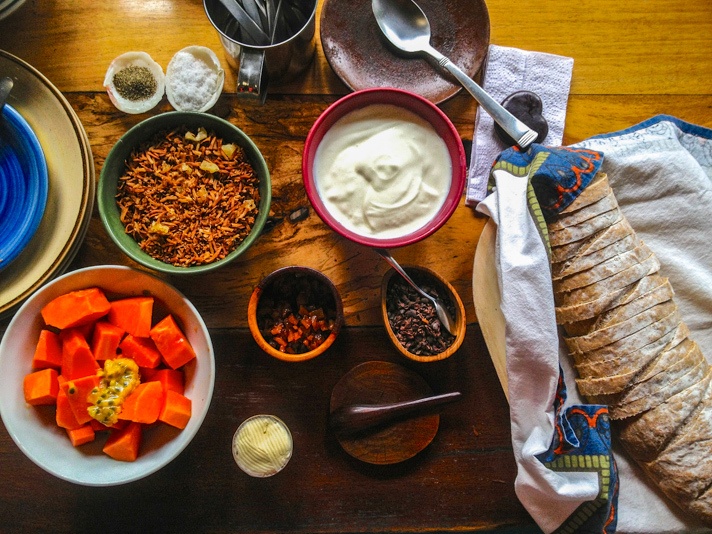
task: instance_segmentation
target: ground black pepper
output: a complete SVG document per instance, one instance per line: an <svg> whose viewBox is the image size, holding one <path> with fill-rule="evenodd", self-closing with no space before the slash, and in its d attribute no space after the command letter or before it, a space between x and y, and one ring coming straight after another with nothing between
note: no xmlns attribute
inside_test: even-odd
<svg viewBox="0 0 712 534"><path fill-rule="evenodd" d="M147 67L135 65L131 65L116 72L113 77L113 83L119 95L128 100L135 101L144 100L151 97L157 91L157 81L151 72Z"/></svg>
<svg viewBox="0 0 712 534"><path fill-rule="evenodd" d="M405 349L413 354L421 356L438 355L451 346L456 338L443 328L431 301L421 296L401 277L394 275L391 279L387 289L386 302L388 320L395 336ZM427 293L442 300L450 313L454 318L456 310L448 293L435 279L420 271L406 270L413 280Z"/></svg>

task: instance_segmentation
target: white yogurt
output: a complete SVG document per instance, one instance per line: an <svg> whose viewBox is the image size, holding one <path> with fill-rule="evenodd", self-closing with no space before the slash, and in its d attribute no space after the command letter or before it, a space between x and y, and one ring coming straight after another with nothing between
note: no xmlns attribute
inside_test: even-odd
<svg viewBox="0 0 712 534"><path fill-rule="evenodd" d="M315 185L326 209L347 229L362 236L385 239L407 235L425 226L436 214L445 202L451 181L452 165L446 144L429 123L415 114L394 105L375 104L348 114L336 122L323 137L316 151L314 165Z"/></svg>

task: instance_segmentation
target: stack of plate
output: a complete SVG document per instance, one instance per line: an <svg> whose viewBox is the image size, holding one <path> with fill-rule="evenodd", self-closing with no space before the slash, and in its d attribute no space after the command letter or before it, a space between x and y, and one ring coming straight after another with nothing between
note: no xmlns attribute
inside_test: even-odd
<svg viewBox="0 0 712 534"><path fill-rule="evenodd" d="M0 111L0 270L4 269L24 249L35 233L43 217L48 191L48 179L45 158L39 141L31 128L24 119L11 105L5 104Z"/></svg>
<svg viewBox="0 0 712 534"><path fill-rule="evenodd" d="M0 317L4 317L15 311L17 307L39 287L65 271L77 252L86 234L91 216L95 191L95 177L93 157L85 130L69 103L55 86L33 67L16 57L0 50L0 72L12 78L15 84L7 102L25 119L37 136L45 155L49 184L46 206L42 219L33 237L18 256L0 274ZM0 0L0 8L8 2Z"/></svg>
<svg viewBox="0 0 712 534"><path fill-rule="evenodd" d="M21 6L26 0L0 0L0 20L8 16Z"/></svg>

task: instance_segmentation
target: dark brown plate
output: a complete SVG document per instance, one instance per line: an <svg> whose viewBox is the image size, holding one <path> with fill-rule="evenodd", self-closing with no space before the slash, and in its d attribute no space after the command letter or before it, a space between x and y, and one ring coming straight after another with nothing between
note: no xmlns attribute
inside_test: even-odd
<svg viewBox="0 0 712 534"><path fill-rule="evenodd" d="M453 96L461 90L461 86L445 72L419 56L406 56L393 50L379 29L372 11L370 0L325 0L321 11L320 26L321 43L326 57L332 68L345 84L354 91L374 87L394 87L414 92L437 104ZM490 27L488 11L484 0L417 0L430 22L432 35L431 45L445 55L471 77L476 77L486 57L490 36Z"/></svg>
<svg viewBox="0 0 712 534"><path fill-rule="evenodd" d="M330 413L343 406L355 404L381 404L411 400L432 395L432 390L420 375L398 364L380 361L372 361L358 365L346 374L333 389L330 404ZM397 463L413 457L429 445L437 433L440 418L438 414L430 413L401 420L384 427L379 427L357 434L337 437L343 449L352 456L367 463L383 465Z"/></svg>

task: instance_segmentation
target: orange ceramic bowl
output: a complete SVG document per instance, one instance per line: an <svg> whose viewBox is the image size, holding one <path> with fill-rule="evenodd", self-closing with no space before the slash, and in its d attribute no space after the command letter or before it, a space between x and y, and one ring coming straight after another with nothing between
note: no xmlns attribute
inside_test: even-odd
<svg viewBox="0 0 712 534"><path fill-rule="evenodd" d="M339 292L331 280L318 270L301 266L290 266L276 270L264 278L254 289L248 304L248 324L252 335L256 342L267 354L281 360L293 362L304 361L314 358L325 352L335 341L344 322L343 305ZM292 333L292 338L288 336L288 331ZM287 341L295 337L294 341Z"/></svg>

